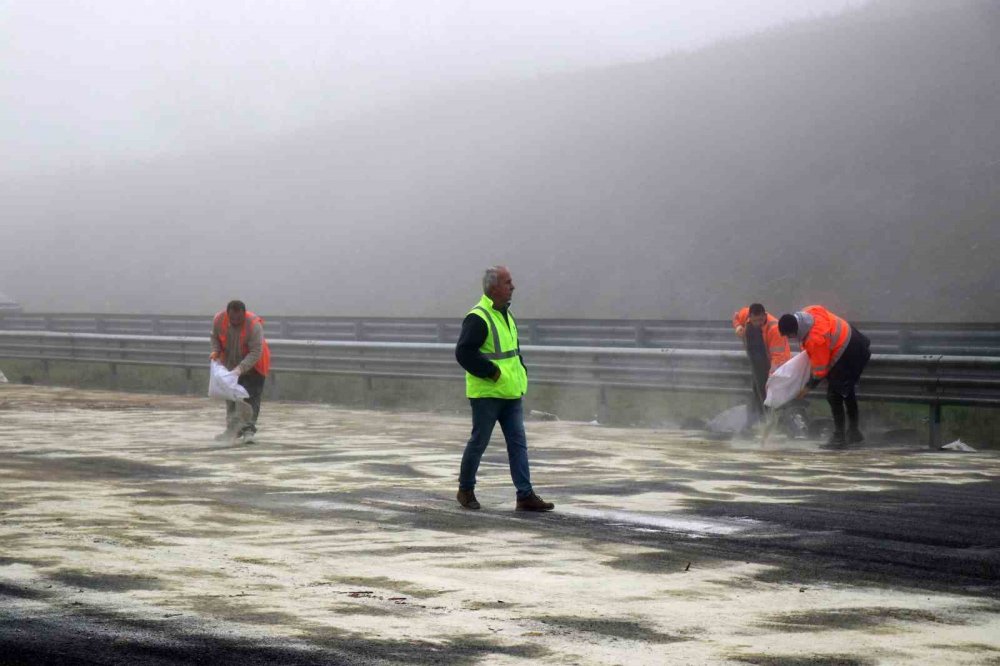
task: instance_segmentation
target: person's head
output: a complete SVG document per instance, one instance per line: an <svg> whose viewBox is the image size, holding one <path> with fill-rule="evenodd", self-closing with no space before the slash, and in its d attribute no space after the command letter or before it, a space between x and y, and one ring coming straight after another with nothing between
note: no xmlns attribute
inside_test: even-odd
<svg viewBox="0 0 1000 666"><path fill-rule="evenodd" d="M227 305L226 309L231 325L240 326L245 322L246 310L245 303L239 300L232 300Z"/></svg>
<svg viewBox="0 0 1000 666"><path fill-rule="evenodd" d="M793 314L783 314L778 321L778 329L780 334L786 337L797 337L798 333L798 321Z"/></svg>
<svg viewBox="0 0 1000 666"><path fill-rule="evenodd" d="M750 324L759 328L763 327L767 320L767 314L763 305L759 303L754 303L749 306L749 315L748 319Z"/></svg>
<svg viewBox="0 0 1000 666"><path fill-rule="evenodd" d="M514 286L511 275L507 267L498 265L485 269L482 282L484 294L492 300L496 308L502 308L506 306L510 303L514 289Z"/></svg>

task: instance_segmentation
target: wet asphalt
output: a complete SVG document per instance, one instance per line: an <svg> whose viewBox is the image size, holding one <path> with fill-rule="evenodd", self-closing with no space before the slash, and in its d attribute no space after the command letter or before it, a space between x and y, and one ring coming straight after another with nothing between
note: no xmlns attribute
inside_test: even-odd
<svg viewBox="0 0 1000 666"><path fill-rule="evenodd" d="M550 514L516 513L499 429L480 471L480 512L463 511L454 500L455 476L468 425L462 415L387 413L288 403L265 404L259 442L250 446L215 442L220 410L206 400L7 385L0 397L0 664L231 664L728 663L741 664L1000 663L1000 456L992 452L952 454L926 451L919 442L828 452L807 441L710 441L696 431L610 428L558 422L528 424L532 476L539 494L558 505Z"/></svg>

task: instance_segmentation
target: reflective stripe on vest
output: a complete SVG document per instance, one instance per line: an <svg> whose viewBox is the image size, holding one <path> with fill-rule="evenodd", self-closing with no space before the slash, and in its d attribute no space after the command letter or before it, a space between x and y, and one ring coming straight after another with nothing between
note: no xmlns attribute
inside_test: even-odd
<svg viewBox="0 0 1000 666"><path fill-rule="evenodd" d="M492 337L494 352L482 352L485 357L492 360L500 360L514 357L520 355L519 348L506 351L500 351L501 346L498 331L494 319L484 307L480 306L473 308L482 312L489 327Z"/></svg>
<svg viewBox="0 0 1000 666"><path fill-rule="evenodd" d="M842 345L831 358L830 368L837 363L846 349L851 339L851 331L850 326L845 323L844 320L834 314L836 325L832 337L828 334L829 343L832 352L834 346L841 336L846 325L847 335Z"/></svg>
<svg viewBox="0 0 1000 666"><path fill-rule="evenodd" d="M509 311L505 313L495 309L493 302L485 295L467 312L467 316L472 316L485 321L486 327L484 339L478 351L486 361L496 366L500 373L497 379L478 377L466 371L466 396L473 399L480 398L518 399L527 393L527 376L521 359L516 319Z"/></svg>

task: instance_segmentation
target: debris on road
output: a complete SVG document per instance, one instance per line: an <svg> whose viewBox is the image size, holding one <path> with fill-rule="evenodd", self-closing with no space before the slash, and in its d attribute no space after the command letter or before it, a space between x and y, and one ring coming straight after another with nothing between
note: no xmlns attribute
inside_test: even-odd
<svg viewBox="0 0 1000 666"><path fill-rule="evenodd" d="M555 414L539 410L533 409L529 411L529 419L537 421L559 421L559 417Z"/></svg>
<svg viewBox="0 0 1000 666"><path fill-rule="evenodd" d="M940 447L940 450L960 452L975 452L976 449L963 442L960 438L948 444L946 444Z"/></svg>
<svg viewBox="0 0 1000 666"><path fill-rule="evenodd" d="M749 421L749 417L747 405L743 404L730 408L718 414L707 423L706 428L708 431L718 433L733 433L743 431L747 426Z"/></svg>

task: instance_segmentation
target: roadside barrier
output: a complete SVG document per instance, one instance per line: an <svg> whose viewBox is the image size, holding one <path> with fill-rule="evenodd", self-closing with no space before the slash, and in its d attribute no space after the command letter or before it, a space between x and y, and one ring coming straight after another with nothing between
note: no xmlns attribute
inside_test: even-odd
<svg viewBox="0 0 1000 666"><path fill-rule="evenodd" d="M646 348L742 350L728 321L560 319L518 319L521 342L530 345ZM457 340L461 325L460 318L368 318L297 316L268 317L265 326L269 338L339 341L453 343ZM968 356L1000 356L1000 323L907 323L861 322L855 324L872 340L872 353L961 355ZM212 315L189 315L33 313L0 314L0 330L69 332L131 335L208 336Z"/></svg>
<svg viewBox="0 0 1000 666"><path fill-rule="evenodd" d="M749 364L744 352L727 350L524 345L522 349L528 363L531 383L596 388L601 406L606 406L605 390L615 388L696 393L745 394L749 391ZM929 408L929 446L940 445L941 407L948 405L1000 407L1000 357L874 354L863 376L858 396L861 400L926 404ZM329 341L268 338L272 353L272 372L276 376L284 372L358 376L370 381L377 377L461 381L463 374L454 357L454 344L443 343ZM40 360L45 364L56 361L109 363L113 378L119 365L156 366L183 368L191 380L191 370L207 368L210 348L208 337L127 335L36 331L0 331L0 358Z"/></svg>

